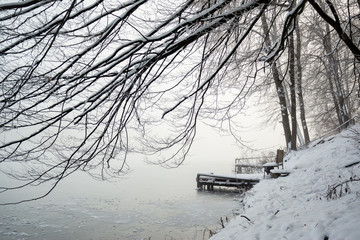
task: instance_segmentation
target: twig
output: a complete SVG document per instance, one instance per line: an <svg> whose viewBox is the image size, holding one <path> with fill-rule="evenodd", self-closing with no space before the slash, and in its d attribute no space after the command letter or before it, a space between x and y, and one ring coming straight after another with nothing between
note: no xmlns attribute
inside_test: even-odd
<svg viewBox="0 0 360 240"><path fill-rule="evenodd" d="M252 221L247 217L244 215L242 215L240 216L246 219L250 222Z"/></svg>

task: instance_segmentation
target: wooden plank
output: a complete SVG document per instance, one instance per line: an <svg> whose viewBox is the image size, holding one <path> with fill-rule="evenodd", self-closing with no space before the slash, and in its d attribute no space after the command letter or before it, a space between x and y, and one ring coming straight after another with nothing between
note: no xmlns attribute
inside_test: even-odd
<svg viewBox="0 0 360 240"><path fill-rule="evenodd" d="M279 166L281 165L283 169L283 164L284 150L278 149L277 151L276 162Z"/></svg>

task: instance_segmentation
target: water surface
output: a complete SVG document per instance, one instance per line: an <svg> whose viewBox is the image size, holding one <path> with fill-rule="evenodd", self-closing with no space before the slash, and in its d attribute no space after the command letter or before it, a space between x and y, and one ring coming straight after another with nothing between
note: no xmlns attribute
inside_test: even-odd
<svg viewBox="0 0 360 240"><path fill-rule="evenodd" d="M215 169L219 172L231 173L232 160L220 165L209 158L202 161L191 162L176 169L166 169L156 166L140 163L134 168L135 170L124 178L113 182L103 182L92 179L84 173L75 174L59 185L51 195L38 201L16 205L0 206L0 239L5 240L23 239L28 240L38 240L45 239L52 240L75 239L81 240L100 239L127 239L131 240L144 239L204 239L204 233L209 234L208 230L214 230L221 227L220 218L231 217L234 211L240 207L239 201L241 194L225 191L208 192L196 190L196 172L205 172ZM32 192L21 192L20 196L28 196Z"/></svg>

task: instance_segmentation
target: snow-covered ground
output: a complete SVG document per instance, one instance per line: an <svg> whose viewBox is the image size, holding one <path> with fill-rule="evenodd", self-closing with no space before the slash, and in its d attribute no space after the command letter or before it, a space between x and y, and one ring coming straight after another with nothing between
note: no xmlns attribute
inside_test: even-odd
<svg viewBox="0 0 360 240"><path fill-rule="evenodd" d="M285 158L284 167L292 170L289 176L276 179L264 179L247 193L243 201L243 209L239 211L239 215L217 234L213 236L210 240L250 240L254 239L265 240L284 239L295 240L301 239L308 240L360 240L360 166L360 125L358 125L337 135L314 141L305 149L290 153Z"/></svg>

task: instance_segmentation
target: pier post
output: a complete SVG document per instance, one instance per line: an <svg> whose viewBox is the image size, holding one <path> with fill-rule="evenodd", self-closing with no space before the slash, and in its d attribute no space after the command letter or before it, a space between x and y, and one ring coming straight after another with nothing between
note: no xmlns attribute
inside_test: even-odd
<svg viewBox="0 0 360 240"><path fill-rule="evenodd" d="M200 183L200 181L199 174L197 174L196 180L197 184L197 188L201 190L203 190L204 186L204 185Z"/></svg>
<svg viewBox="0 0 360 240"><path fill-rule="evenodd" d="M205 190L210 191L214 191L214 185L212 184L207 184L206 187L207 185L207 189Z"/></svg>

